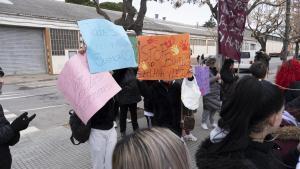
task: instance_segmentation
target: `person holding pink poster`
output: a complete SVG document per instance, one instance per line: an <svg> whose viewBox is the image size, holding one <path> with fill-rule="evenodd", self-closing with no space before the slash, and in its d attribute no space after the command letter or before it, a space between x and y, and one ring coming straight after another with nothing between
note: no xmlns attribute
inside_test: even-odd
<svg viewBox="0 0 300 169"><path fill-rule="evenodd" d="M91 126L91 132L89 137L89 141L91 150L92 165L93 169L112 169L112 154L117 141L117 134L115 129L113 126L113 108L114 100L112 99L121 89L110 73L106 72L93 74L90 73L88 67L86 54L81 51L79 52L84 54L78 54L72 57L65 65L58 79L57 85L59 89L63 94L66 99L75 111L77 116L81 119L82 122Z"/></svg>
<svg viewBox="0 0 300 169"><path fill-rule="evenodd" d="M114 148L117 142L117 134L116 130L113 126L114 116L113 112L114 100L112 99L105 104L105 106L100 109L91 119L91 132L90 136L89 141L91 147L91 151L92 163L93 169L111 169L112 167L112 156Z"/></svg>

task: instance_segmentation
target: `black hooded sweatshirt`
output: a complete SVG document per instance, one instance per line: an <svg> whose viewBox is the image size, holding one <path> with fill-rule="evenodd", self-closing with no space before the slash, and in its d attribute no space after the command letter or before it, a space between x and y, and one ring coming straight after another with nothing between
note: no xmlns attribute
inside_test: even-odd
<svg viewBox="0 0 300 169"><path fill-rule="evenodd" d="M210 139L206 139L201 145L198 150L196 154L196 162L198 169L286 169L290 167L295 168L297 161L298 157L298 153L291 153L292 159L295 160L291 163L286 163L279 158L275 152L280 148L276 144L272 142L268 142L262 143L251 141L250 139L240 144L247 145L245 149L237 149L233 148L232 151L220 152L222 151L214 151L219 143L211 143ZM237 144L232 144L232 147L239 147L235 145Z"/></svg>

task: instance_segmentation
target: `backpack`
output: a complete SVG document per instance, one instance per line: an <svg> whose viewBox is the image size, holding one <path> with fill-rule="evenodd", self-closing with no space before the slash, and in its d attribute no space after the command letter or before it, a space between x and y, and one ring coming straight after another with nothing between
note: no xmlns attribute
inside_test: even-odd
<svg viewBox="0 0 300 169"><path fill-rule="evenodd" d="M69 119L69 123L71 130L72 134L71 135L70 140L74 145L78 145L82 143L85 143L89 138L91 130L91 127L90 122L86 125L82 122L76 114L74 110L70 110L69 113L70 117ZM75 143L75 140L79 141L77 142L79 143Z"/></svg>

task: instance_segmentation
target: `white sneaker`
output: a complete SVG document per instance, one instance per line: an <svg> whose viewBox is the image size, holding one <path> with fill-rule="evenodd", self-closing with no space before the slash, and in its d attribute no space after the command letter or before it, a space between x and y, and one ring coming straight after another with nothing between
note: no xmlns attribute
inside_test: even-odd
<svg viewBox="0 0 300 169"><path fill-rule="evenodd" d="M217 123L213 123L213 125L211 125L215 128L219 126L218 125Z"/></svg>
<svg viewBox="0 0 300 169"><path fill-rule="evenodd" d="M191 134L187 135L186 136L185 134L184 139L188 141L192 141L196 142L197 140L197 138Z"/></svg>
<svg viewBox="0 0 300 169"><path fill-rule="evenodd" d="M128 118L126 119L127 123L131 123L132 121L132 120Z"/></svg>
<svg viewBox="0 0 300 169"><path fill-rule="evenodd" d="M116 121L113 122L113 127L116 128L118 127Z"/></svg>
<svg viewBox="0 0 300 169"><path fill-rule="evenodd" d="M202 123L201 126L203 129L208 130L209 129L206 123Z"/></svg>

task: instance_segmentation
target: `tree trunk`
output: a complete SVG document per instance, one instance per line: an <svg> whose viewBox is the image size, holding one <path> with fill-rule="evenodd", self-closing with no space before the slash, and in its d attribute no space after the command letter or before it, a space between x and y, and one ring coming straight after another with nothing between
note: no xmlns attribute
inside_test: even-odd
<svg viewBox="0 0 300 169"><path fill-rule="evenodd" d="M282 54L281 58L283 62L286 62L287 61L288 51L289 42L290 28L290 24L291 8L291 0L286 0L286 14L285 31L284 40Z"/></svg>
<svg viewBox="0 0 300 169"><path fill-rule="evenodd" d="M299 41L296 41L295 55L297 59L298 58L299 60Z"/></svg>
<svg viewBox="0 0 300 169"><path fill-rule="evenodd" d="M142 34L143 24L143 23L147 9L147 0L141 0L140 5L140 7L137 18L134 24L128 29L133 30L134 30L136 34L136 35L140 35Z"/></svg>
<svg viewBox="0 0 300 169"><path fill-rule="evenodd" d="M126 6L127 12L127 18L126 16L125 24L123 26L125 27L125 31L126 30L134 24L134 17L136 13L132 5L132 0L127 0L126 4L123 4L123 6Z"/></svg>
<svg viewBox="0 0 300 169"><path fill-rule="evenodd" d="M261 37L257 38L255 37L258 41L261 46L261 49L259 49L265 52L266 52L267 37L267 36L264 37L263 38Z"/></svg>
<svg viewBox="0 0 300 169"><path fill-rule="evenodd" d="M127 14L126 1L127 0L123 0L122 11L123 11L122 14L121 18L120 18L116 20L115 21L114 23L121 26L125 25L125 22ZM124 29L126 30L125 27Z"/></svg>

